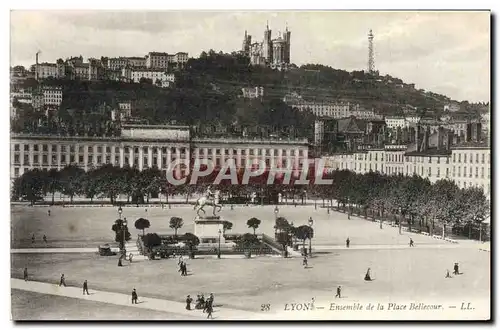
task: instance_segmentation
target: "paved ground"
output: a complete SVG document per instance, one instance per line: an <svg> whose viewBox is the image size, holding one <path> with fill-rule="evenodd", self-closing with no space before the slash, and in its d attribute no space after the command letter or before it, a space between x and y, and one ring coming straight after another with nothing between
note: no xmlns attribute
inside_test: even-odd
<svg viewBox="0 0 500 330"><path fill-rule="evenodd" d="M185 304L168 300L139 296L139 303L135 305L131 305L131 296L129 295L111 292L93 290L89 290L90 295L83 296L81 287L63 287L53 284L38 282L19 280L21 279L11 279L11 285L12 289L23 290L45 294L79 299L122 306L145 309L182 315L186 319L199 319L203 318L203 312L196 310L186 310ZM229 320L249 320L262 318L260 314L241 310L236 310L223 307L219 307L215 301L214 318Z"/></svg>
<svg viewBox="0 0 500 330"><path fill-rule="evenodd" d="M114 239L110 227L116 215L113 208L52 208L52 214L49 218L45 208L12 208L12 245L13 249L32 248L36 250L13 250L11 257L11 278L22 278L22 268L28 267L31 279L54 286L62 272L66 275L68 285L78 288L85 279L89 280L91 289L128 296L132 287L136 287L141 296L162 301L171 301L182 307L187 294L191 295L215 293L217 302L225 309L239 312L259 313L263 304L271 306L266 317L292 319L301 318L299 314L291 314L283 310L287 302L310 302L313 296L318 303L332 301L337 285L343 286L346 297L342 301L347 304L363 301L425 301L429 302L444 301L458 304L465 301L472 301L486 312L489 304L490 284L490 253L477 250L477 243L465 241L455 244L416 234L398 233L398 228L387 226L380 230L378 223L353 217L348 221L346 215L310 207L280 207L280 214L296 225L305 224L310 215L314 220L315 236L313 240L314 257L310 261L310 268L304 269L298 258L287 258L218 259L205 257L188 261L189 277L179 277L175 260L143 260L117 268L117 256L101 257L96 254L97 245ZM180 232L194 231L191 220L194 216L191 208L177 207L170 210L158 208L150 209L125 208L123 215L131 219L146 216L151 222L150 232L169 233L168 220L172 215L184 217L185 224ZM243 233L251 231L246 227L246 220L254 215L263 221L257 232L272 234L274 222L273 207L238 207L233 210L224 210L221 215L234 223L232 233ZM56 247L92 249L93 253L83 253L81 249L76 253L49 253L44 249ZM445 269L452 269L454 261L460 263L463 274L452 279L444 279ZM33 232L38 238L45 234L49 237L49 244L36 243L32 246L30 238ZM375 281L367 283L362 280L369 266ZM329 314L317 317L337 319L342 316ZM351 239L350 249L344 248L346 236ZM415 241L415 248L408 248L409 236ZM140 232L130 226L133 236ZM355 319L364 318L359 315L350 315ZM34 312L34 319L41 317ZM61 313L59 319L68 315ZM304 319L312 318L309 313Z"/></svg>
<svg viewBox="0 0 500 330"><path fill-rule="evenodd" d="M11 248L95 248L100 244L109 243L115 240L110 226L118 216L115 208L108 207L98 208L67 208L57 207L51 208L51 217L47 213L47 207L24 207L14 206L11 210ZM314 221L315 236L313 240L315 245L338 246L343 246L347 237L351 239L351 246L362 245L408 245L410 234L414 239L415 243L419 245L428 244L437 244L436 240L422 235L404 233L400 235L397 228L386 225L381 230L378 223L355 217L348 220L346 214L334 212L327 213L326 209L319 209L315 210L313 206L281 206L279 216L283 216L296 226L306 224L310 216ZM194 232L194 221L195 213L190 205L170 209L152 208L147 209L143 208L125 207L122 216L127 218L131 222L129 226L133 239L141 232L134 228L133 222L140 217L144 217L150 220L151 226L147 232L168 233L174 233L169 226L169 218L175 215L184 219L184 226L180 228L179 233ZM246 225L246 221L253 216L259 218L262 222L256 232L274 235L274 206L236 206L234 210L225 207L220 214L225 220L233 222L233 229L227 233L243 234L251 231ZM48 236L48 244L44 244L41 240L42 235ZM31 234L35 234L36 240L35 245L31 243Z"/></svg>
<svg viewBox="0 0 500 330"><path fill-rule="evenodd" d="M112 320L116 321L131 320L182 320L187 318L184 315L162 312L140 308L128 307L106 303L102 303L80 298L72 298L21 290L14 289L11 291L12 317L15 320L41 320L45 321L64 320L82 320L101 321ZM197 319L194 314L191 319Z"/></svg>
<svg viewBox="0 0 500 330"><path fill-rule="evenodd" d="M318 252L310 261L310 267L304 270L300 259L291 258L213 259L202 259L188 260L189 277L180 277L177 271L176 260L171 259L125 263L125 267L116 267L116 257L100 257L94 254L12 254L11 277L22 278L22 269L27 266L32 280L57 284L61 273L66 275L68 285L79 287L86 278L92 289L127 294L134 286L143 296L174 301L182 304L187 294L191 295L215 293L217 301L226 308L258 312L262 304L271 304L271 312L276 313L283 309L284 303L291 301L310 301L313 296L319 301L332 298L338 285L342 285L349 302L367 299L374 301L415 300L440 301L444 299L457 302L474 299L482 303L489 303L490 285L489 253L469 248L432 249L416 247L412 249L390 250L386 249L344 250ZM452 279L444 279L446 269L452 269L454 262L459 262L464 274ZM370 266L374 280L369 284L363 281L363 275Z"/></svg>

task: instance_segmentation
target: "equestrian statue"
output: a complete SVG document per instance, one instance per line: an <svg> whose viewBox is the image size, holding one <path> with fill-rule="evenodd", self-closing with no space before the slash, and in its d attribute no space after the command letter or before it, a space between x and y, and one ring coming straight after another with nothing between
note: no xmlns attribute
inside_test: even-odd
<svg viewBox="0 0 500 330"><path fill-rule="evenodd" d="M197 216L201 216L199 212L203 210L203 214L206 214L204 208L206 205L213 206L213 216L216 216L216 210L217 208L219 213L222 208L222 206L219 202L220 191L216 189L214 193L212 190L210 186L209 186L206 191L204 196L200 197L196 202L194 206L194 208L197 212Z"/></svg>

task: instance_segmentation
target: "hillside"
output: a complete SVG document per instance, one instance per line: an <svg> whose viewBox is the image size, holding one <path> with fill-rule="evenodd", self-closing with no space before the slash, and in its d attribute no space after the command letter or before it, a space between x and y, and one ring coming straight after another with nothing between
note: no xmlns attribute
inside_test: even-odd
<svg viewBox="0 0 500 330"><path fill-rule="evenodd" d="M172 89L161 89L147 82L136 84L112 81L99 81L45 80L44 85L63 85L63 100L55 121L47 119L42 127L36 127L41 120L39 115L24 106L20 110L20 119L12 124L14 131L32 131L54 132L62 134L84 134L111 135L117 133L117 128L109 122L111 110L116 108L119 101L132 101L134 105L134 115L151 123L175 123L195 126L200 134L217 131L229 134L241 134L244 129L248 134L261 135L275 134L287 137L292 136L311 137L314 118L311 114L295 111L282 101L284 96L292 92L297 92L306 100L329 102L338 101L349 101L383 114L400 114L406 104L417 108L441 111L451 100L446 96L415 89L413 85L390 76L370 75L362 71L348 72L321 65L294 66L288 71L282 72L263 67L249 66L249 59L237 54L225 54L211 51L188 61L185 70L176 72L176 86ZM265 94L263 99L248 100L241 97L241 87L264 86ZM36 87L37 81L27 80L24 87Z"/></svg>

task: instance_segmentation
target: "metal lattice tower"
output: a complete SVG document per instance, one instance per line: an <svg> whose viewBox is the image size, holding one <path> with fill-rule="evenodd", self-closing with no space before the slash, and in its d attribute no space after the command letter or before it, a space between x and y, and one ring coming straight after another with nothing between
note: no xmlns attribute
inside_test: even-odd
<svg viewBox="0 0 500 330"><path fill-rule="evenodd" d="M369 73L373 73L375 69L374 57L374 53L373 42L374 36L372 32L372 30L370 30L368 36L368 71Z"/></svg>

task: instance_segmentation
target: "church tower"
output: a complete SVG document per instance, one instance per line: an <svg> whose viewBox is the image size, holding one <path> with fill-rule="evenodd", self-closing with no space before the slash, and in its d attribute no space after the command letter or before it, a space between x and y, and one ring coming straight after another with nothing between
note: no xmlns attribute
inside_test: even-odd
<svg viewBox="0 0 500 330"><path fill-rule="evenodd" d="M271 36L272 32L269 28L268 23L268 21L266 25L266 30L264 31L263 50L263 56L265 60L266 63L271 63L272 61L272 43Z"/></svg>
<svg viewBox="0 0 500 330"><path fill-rule="evenodd" d="M288 29L288 26L286 26L286 29L284 34L285 48L284 53L285 51L284 58L284 63L289 64L290 64L290 47L291 43L290 39L291 37L291 33Z"/></svg>
<svg viewBox="0 0 500 330"><path fill-rule="evenodd" d="M250 56L251 40L251 35L248 35L246 30L245 29L244 41L243 39L242 47L242 51L244 55L249 56Z"/></svg>

